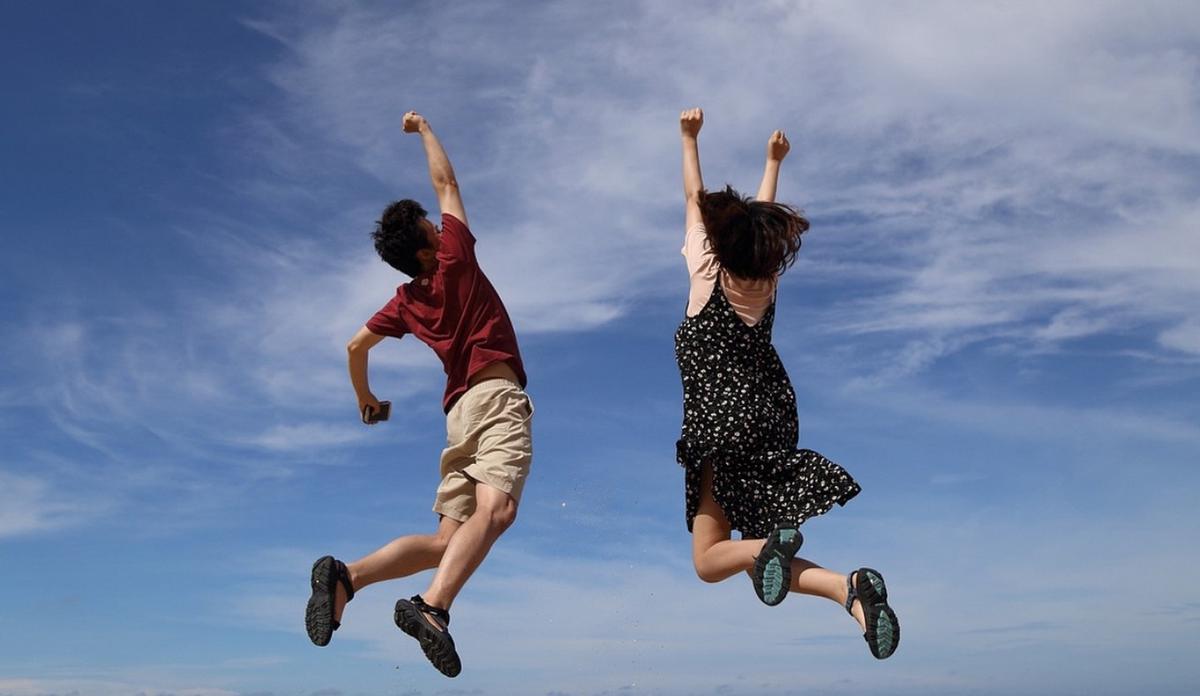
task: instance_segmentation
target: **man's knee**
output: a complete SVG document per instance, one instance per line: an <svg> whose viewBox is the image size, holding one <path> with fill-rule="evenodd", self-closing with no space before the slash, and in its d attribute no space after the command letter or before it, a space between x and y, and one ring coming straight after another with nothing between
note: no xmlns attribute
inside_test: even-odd
<svg viewBox="0 0 1200 696"><path fill-rule="evenodd" d="M439 557L444 554L449 543L453 535L453 532L444 532L439 530L432 538L432 549Z"/></svg>
<svg viewBox="0 0 1200 696"><path fill-rule="evenodd" d="M505 495L502 500L498 500L491 504L477 506L476 514L484 515L489 529L497 533L507 530L515 522L517 511L517 506L510 496Z"/></svg>

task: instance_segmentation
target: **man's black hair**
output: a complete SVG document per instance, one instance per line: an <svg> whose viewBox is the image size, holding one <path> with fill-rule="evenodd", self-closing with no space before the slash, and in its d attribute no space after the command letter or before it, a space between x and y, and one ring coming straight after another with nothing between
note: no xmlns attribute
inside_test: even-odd
<svg viewBox="0 0 1200 696"><path fill-rule="evenodd" d="M413 278L421 273L422 267L416 252L430 246L425 230L420 222L426 217L426 211L417 201L405 199L391 203L384 211L372 236L375 248L381 259L394 268Z"/></svg>

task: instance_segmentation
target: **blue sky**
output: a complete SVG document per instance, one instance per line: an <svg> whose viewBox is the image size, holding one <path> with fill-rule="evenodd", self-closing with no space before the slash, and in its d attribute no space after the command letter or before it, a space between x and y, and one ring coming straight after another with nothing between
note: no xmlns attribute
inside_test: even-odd
<svg viewBox="0 0 1200 696"><path fill-rule="evenodd" d="M1193 651L1200 614L1197 503L1200 442L1200 11L1193 3L1062 3L255 3L10 3L3 8L0 72L8 95L0 118L3 356L0 371L0 694L303 694L1017 694L1186 694L1200 678ZM877 664L840 608L805 596L764 608L743 579L707 586L693 576L674 451L681 411L671 338L685 303L677 116L693 104L707 110L700 146L707 184L755 189L768 134L781 127L793 142L778 195L806 209L814 225L780 289L776 341L799 393L802 443L845 465L865 489L851 504L807 524L804 556L840 571L868 564L886 572L905 634L897 656ZM344 369L344 343L403 279L374 257L366 234L393 197L431 198L419 142L398 129L408 108L427 115L456 165L484 267L514 315L537 404L535 465L518 520L456 604L454 625L465 672L446 681L391 624L391 603L425 588L426 575L372 587L356 598L330 648L311 647L301 627L310 562L324 552L355 559L399 534L432 529L437 456L444 437L439 364L417 341L389 341L372 354L373 390L397 405L389 425L362 428Z"/></svg>

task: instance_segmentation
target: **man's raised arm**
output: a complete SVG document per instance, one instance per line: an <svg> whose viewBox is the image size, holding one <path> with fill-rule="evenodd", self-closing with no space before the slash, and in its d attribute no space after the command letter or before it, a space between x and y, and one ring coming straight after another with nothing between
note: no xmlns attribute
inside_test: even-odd
<svg viewBox="0 0 1200 696"><path fill-rule="evenodd" d="M403 132L420 134L427 158L431 180L436 194L441 212L452 215L467 224L466 215L453 169L442 145L423 116L414 111L408 111L403 118Z"/></svg>

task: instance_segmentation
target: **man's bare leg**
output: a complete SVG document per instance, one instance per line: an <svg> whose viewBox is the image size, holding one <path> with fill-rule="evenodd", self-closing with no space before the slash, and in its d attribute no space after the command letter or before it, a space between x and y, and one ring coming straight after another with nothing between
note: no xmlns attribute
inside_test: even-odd
<svg viewBox="0 0 1200 696"><path fill-rule="evenodd" d="M475 482L476 509L469 519L460 526L450 539L429 587L422 597L427 604L437 608L448 609L468 579L482 562L495 542L515 522L517 503L508 494L483 483Z"/></svg>
<svg viewBox="0 0 1200 696"><path fill-rule="evenodd" d="M440 520L437 532L432 535L410 535L397 538L367 556L347 565L352 585L356 592L364 587L374 583L403 577L438 566L451 538L462 525L459 521L443 516ZM339 622L347 601L344 589L339 582L336 586L334 619Z"/></svg>

